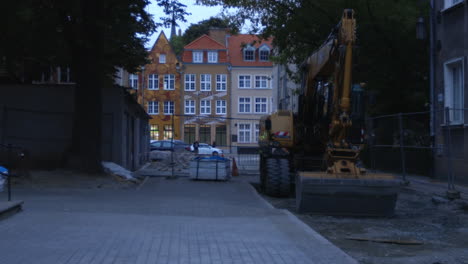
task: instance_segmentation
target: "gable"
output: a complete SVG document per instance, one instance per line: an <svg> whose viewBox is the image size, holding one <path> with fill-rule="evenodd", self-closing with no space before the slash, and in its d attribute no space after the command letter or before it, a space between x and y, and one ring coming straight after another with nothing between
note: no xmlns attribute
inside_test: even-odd
<svg viewBox="0 0 468 264"><path fill-rule="evenodd" d="M207 35L205 34L188 44L189 45L184 46L184 49L199 50L199 49L208 50L213 50L226 49L226 47L222 44L213 39Z"/></svg>

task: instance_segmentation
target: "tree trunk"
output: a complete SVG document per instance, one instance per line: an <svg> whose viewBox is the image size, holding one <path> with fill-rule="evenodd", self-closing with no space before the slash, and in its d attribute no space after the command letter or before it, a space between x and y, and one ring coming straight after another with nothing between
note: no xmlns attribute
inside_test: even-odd
<svg viewBox="0 0 468 264"><path fill-rule="evenodd" d="M101 161L102 135L102 94L106 76L103 61L103 46L102 31L98 21L102 10L102 1L86 0L81 3L81 15L82 23L78 24L76 30L76 38L81 38L72 43L74 67L76 74L75 103L75 107L73 119L73 129L71 153L71 164L72 168L89 173L97 173L102 171Z"/></svg>

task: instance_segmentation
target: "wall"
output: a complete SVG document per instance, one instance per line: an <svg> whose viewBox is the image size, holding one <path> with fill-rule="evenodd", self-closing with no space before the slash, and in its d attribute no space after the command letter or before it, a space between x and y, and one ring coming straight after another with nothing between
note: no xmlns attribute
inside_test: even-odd
<svg viewBox="0 0 468 264"><path fill-rule="evenodd" d="M72 128L73 124L72 118L74 105L74 85L0 85L0 143L17 145L26 149L28 153L31 167L46 168L56 168L64 165L64 159L71 143ZM129 99L122 88L110 87L104 90L102 143L102 154L103 160L109 160L128 168L136 168L142 165L142 160L131 163L126 158L127 152L139 156L147 150L147 131L135 129L134 134L140 146L133 149L124 148L125 131L129 129L124 123L124 111L137 118L146 120L146 116L137 107L136 102ZM141 144L145 139L145 145Z"/></svg>
<svg viewBox="0 0 468 264"><path fill-rule="evenodd" d="M444 10L442 5L444 1L435 1L436 16L435 21L435 25L436 33L435 38L436 42L435 53L435 92L434 97L435 119L435 147L444 147L444 151L435 151L434 158L434 176L441 179L446 179L450 168L453 172L457 181L468 183L468 176L466 172L468 168L467 162L468 152L468 132L467 128L468 122L468 111L464 110L464 124L451 126L451 138L452 144L447 146L446 126L444 126L445 121L443 108L445 96L444 89L445 82L444 77L444 63L457 58L463 58L463 65L464 69L463 76L464 82L463 107L468 109L468 6L465 1L458 5L448 9ZM447 147L451 147L452 157L452 164L450 167L446 153Z"/></svg>

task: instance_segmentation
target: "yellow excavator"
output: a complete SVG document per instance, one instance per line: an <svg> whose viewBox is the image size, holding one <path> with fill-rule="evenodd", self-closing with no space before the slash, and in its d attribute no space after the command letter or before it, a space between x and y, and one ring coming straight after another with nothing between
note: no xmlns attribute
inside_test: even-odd
<svg viewBox="0 0 468 264"><path fill-rule="evenodd" d="M297 116L288 110L281 110L261 118L259 139L260 153L260 180L263 191L269 196L288 196L295 191L297 211L302 212L335 215L387 216L393 215L400 185L399 181L390 174L369 173L360 165L359 156L363 147L363 140L353 140L352 134L355 130L362 131L361 124L353 124L351 93L352 89L352 70L353 48L356 38L356 22L353 9L345 9L340 21L322 46L308 57L303 66L304 88L299 100L300 107Z"/></svg>

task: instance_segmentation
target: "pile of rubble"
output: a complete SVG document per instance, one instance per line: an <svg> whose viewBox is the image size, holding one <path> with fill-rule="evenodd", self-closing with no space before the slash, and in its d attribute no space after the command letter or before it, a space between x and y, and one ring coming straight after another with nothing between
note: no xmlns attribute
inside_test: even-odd
<svg viewBox="0 0 468 264"><path fill-rule="evenodd" d="M190 161L195 157L194 153L186 151L177 151L173 152L165 151L152 151L150 154L151 163L140 171L140 174L147 175L165 175L172 172L172 163L174 167L174 171L179 175L184 175L189 173Z"/></svg>

